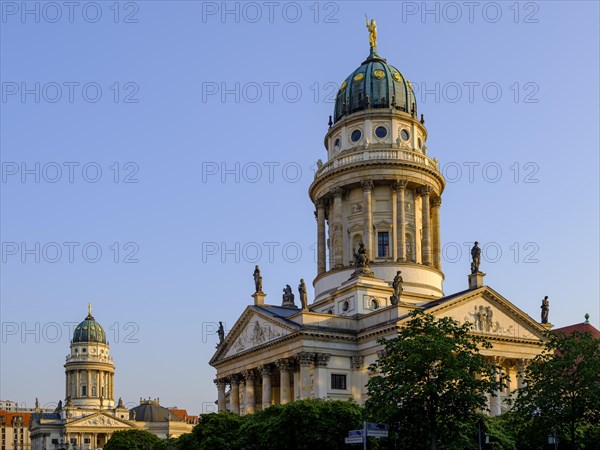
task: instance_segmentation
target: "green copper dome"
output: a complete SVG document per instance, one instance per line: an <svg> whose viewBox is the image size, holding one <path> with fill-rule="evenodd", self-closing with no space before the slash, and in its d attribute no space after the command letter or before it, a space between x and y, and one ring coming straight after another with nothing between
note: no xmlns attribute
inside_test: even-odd
<svg viewBox="0 0 600 450"><path fill-rule="evenodd" d="M103 328L95 320L91 313L91 305L89 306L87 317L75 328L72 343L94 342L106 344L106 334Z"/></svg>
<svg viewBox="0 0 600 450"><path fill-rule="evenodd" d="M397 69L389 64L372 49L368 59L361 64L355 71L351 73L341 85L336 98L334 117L335 122L348 115L357 112L372 109L396 109L417 116L417 107L414 93L410 84Z"/></svg>

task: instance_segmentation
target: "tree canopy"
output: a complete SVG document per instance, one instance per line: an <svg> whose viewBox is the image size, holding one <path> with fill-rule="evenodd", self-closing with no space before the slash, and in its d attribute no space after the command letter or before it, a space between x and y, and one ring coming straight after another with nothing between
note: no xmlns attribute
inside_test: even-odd
<svg viewBox="0 0 600 450"><path fill-rule="evenodd" d="M561 333L549 333L542 353L532 360L524 373L524 387L518 390L514 405L514 419L522 424L529 424L528 428L540 430L543 438L554 432L555 427L558 434L568 440L570 447L574 449L587 440L590 433L598 433L598 428L592 425L600 423L600 340L595 338L589 333L574 332L568 335Z"/></svg>
<svg viewBox="0 0 600 450"><path fill-rule="evenodd" d="M396 430L398 440L402 448L445 448L467 449L476 441L476 423L479 418L477 412L487 409L487 394L492 394L501 388L505 381L500 369L480 353L480 349L489 349L492 345L481 337L471 334L471 324L461 325L451 318L437 318L418 310L410 312L411 319L398 330L398 337L378 341L384 347L381 357L369 368L373 375L367 385L369 398L366 403L367 412L374 420L387 423Z"/></svg>
<svg viewBox="0 0 600 450"><path fill-rule="evenodd" d="M155 435L145 430L139 430L135 429L133 430L115 431L104 447L104 450L161 450L166 448L166 443Z"/></svg>

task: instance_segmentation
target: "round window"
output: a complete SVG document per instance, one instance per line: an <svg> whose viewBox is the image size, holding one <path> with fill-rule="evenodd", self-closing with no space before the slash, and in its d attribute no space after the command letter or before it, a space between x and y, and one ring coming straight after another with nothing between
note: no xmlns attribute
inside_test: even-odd
<svg viewBox="0 0 600 450"><path fill-rule="evenodd" d="M335 141L334 146L335 148L339 148L341 146L341 142L339 138L338 137Z"/></svg>
<svg viewBox="0 0 600 450"><path fill-rule="evenodd" d="M378 138L385 138L387 135L387 130L385 127L381 126L380 126L376 128L375 133Z"/></svg>
<svg viewBox="0 0 600 450"><path fill-rule="evenodd" d="M348 301L344 301L343 305L342 306L343 311L348 311L349 309L349 303Z"/></svg>
<svg viewBox="0 0 600 450"><path fill-rule="evenodd" d="M354 130L351 135L351 140L354 142L356 142L360 140L362 136L362 132L359 130Z"/></svg>
<svg viewBox="0 0 600 450"><path fill-rule="evenodd" d="M379 304L378 300L374 299L371 299L370 305L371 309L375 310L379 308Z"/></svg>
<svg viewBox="0 0 600 450"><path fill-rule="evenodd" d="M409 140L410 136L408 131L404 129L402 129L401 132L401 136L402 140L406 140L405 141Z"/></svg>

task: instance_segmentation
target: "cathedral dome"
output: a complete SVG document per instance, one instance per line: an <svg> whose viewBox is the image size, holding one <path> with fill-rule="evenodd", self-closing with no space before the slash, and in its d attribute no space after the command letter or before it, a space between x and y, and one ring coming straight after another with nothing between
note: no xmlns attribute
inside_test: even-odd
<svg viewBox="0 0 600 450"><path fill-rule="evenodd" d="M414 93L410 82L404 78L398 69L391 65L372 50L368 58L354 71L347 77L340 87L336 98L334 116L335 123L345 116L355 112L372 109L391 108L407 112L417 116L417 107Z"/></svg>
<svg viewBox="0 0 600 450"><path fill-rule="evenodd" d="M75 328L72 343L95 342L106 344L106 334L103 328L95 320L91 313L91 305L89 306L87 317Z"/></svg>

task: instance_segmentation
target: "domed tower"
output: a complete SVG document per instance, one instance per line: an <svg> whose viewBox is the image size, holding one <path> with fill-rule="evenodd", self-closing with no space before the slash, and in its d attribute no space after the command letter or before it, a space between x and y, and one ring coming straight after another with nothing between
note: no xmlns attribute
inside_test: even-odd
<svg viewBox="0 0 600 450"><path fill-rule="evenodd" d="M105 409L114 408L114 394L113 390L114 372L114 365L109 353L109 346L107 342L105 330L95 320L92 314L91 303L88 307L88 315L75 329L70 347L70 353L66 358L65 368L66 372L66 398L71 400L72 407L87 409Z"/></svg>
<svg viewBox="0 0 600 450"><path fill-rule="evenodd" d="M371 47L369 57L344 80L338 92L333 117L324 140L328 161L319 166L308 192L316 207L317 223L317 258L318 274L314 281L315 293L314 310L320 310L319 306L350 278L354 270L354 254L362 241L371 262L370 267L376 278L391 282L399 270L403 278L403 302L419 303L443 296L443 276L441 264L440 207L445 181L439 170L437 159L429 158L426 144L427 134L423 117L418 118L416 100L411 84L400 72L377 53L375 21L371 21L368 27L371 34Z"/></svg>

